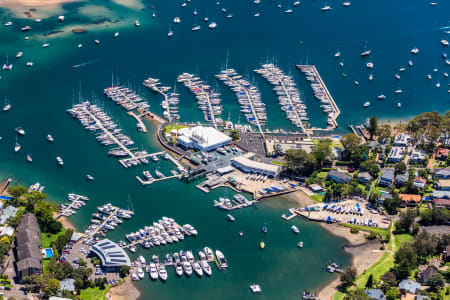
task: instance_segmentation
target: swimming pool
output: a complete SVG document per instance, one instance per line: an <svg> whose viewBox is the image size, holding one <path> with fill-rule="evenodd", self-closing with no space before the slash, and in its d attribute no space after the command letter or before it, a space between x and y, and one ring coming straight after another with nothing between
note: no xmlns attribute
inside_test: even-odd
<svg viewBox="0 0 450 300"><path fill-rule="evenodd" d="M43 249L42 253L43 252L44 259L45 258L49 258L53 257L54 254L52 248L47 248Z"/></svg>

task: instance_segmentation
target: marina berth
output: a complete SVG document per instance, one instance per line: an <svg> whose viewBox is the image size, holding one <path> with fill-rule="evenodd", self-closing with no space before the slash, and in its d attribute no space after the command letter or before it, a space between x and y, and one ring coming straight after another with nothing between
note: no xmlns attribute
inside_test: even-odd
<svg viewBox="0 0 450 300"><path fill-rule="evenodd" d="M324 130L329 131L335 129L338 125L336 121L340 114L340 111L335 102L333 98L326 87L315 66L313 65L297 65L298 69L305 74L307 80L311 82L311 88L313 89L314 95L320 102L321 104L320 106L324 112L328 115L327 122L327 129L315 128L311 128L314 130ZM365 56L370 54L370 50L362 53L361 55Z"/></svg>
<svg viewBox="0 0 450 300"><path fill-rule="evenodd" d="M262 127L267 123L267 116L265 108L265 104L261 101L261 95L257 88L251 85L249 81L245 79L233 69L226 69L217 74L216 78L232 89L235 93L241 106L241 112L245 115L247 122L257 127L257 129L264 138L264 134Z"/></svg>
<svg viewBox="0 0 450 300"><path fill-rule="evenodd" d="M216 92L207 85L197 77L193 74L188 73L184 73L178 76L177 81L184 84L195 96L197 98L197 102L199 109L203 111L205 121L212 123L216 129L218 125L222 125L218 118L222 113L223 109L220 98L220 94Z"/></svg>
<svg viewBox="0 0 450 300"><path fill-rule="evenodd" d="M309 120L306 111L306 106L301 98L300 94L292 77L284 74L283 71L273 64L263 64L261 68L254 71L259 74L260 74L274 86L273 90L277 94L279 102L281 106L281 110L285 112L287 117L294 126L301 128L303 133L308 134L305 127L305 122Z"/></svg>
<svg viewBox="0 0 450 300"><path fill-rule="evenodd" d="M73 215L82 207L86 205L86 203L89 199L88 197L72 193L69 193L67 196L69 203L64 203L59 205L59 213L57 217L57 219L62 216L68 217Z"/></svg>
<svg viewBox="0 0 450 300"><path fill-rule="evenodd" d="M138 108L143 109L148 109L150 106L144 99L135 92L128 88L120 86L112 86L104 89L104 94L111 100L117 104L123 107L125 110L130 111Z"/></svg>
<svg viewBox="0 0 450 300"><path fill-rule="evenodd" d="M147 87L154 92L162 95L165 99L161 102L161 106L163 110L163 114L164 118L168 120L171 124L172 121L179 120L180 118L178 106L179 102L179 94L170 91L171 87L161 86L161 82L157 78L153 78L149 77L142 84Z"/></svg>

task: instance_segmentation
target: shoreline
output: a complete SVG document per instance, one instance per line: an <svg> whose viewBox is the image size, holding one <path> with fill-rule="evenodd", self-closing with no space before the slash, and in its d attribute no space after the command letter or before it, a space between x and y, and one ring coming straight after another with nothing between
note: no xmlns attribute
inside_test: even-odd
<svg viewBox="0 0 450 300"><path fill-rule="evenodd" d="M351 266L356 268L358 276L363 273L372 265L382 257L383 253L379 252L375 252L372 250L378 250L380 245L377 241L369 241L365 238L367 234L362 231L356 234L350 233L350 228L338 225L339 224L330 224L320 223L320 226L326 230L331 234L344 239L348 242L342 247L345 252L351 255ZM340 278L338 276L326 283L318 290L317 296L319 299L332 300L334 295L338 290L340 283Z"/></svg>
<svg viewBox="0 0 450 300"><path fill-rule="evenodd" d="M132 282L130 274L122 283L117 286L113 287L110 288L106 296L107 300L136 300L140 297L141 293L135 286Z"/></svg>

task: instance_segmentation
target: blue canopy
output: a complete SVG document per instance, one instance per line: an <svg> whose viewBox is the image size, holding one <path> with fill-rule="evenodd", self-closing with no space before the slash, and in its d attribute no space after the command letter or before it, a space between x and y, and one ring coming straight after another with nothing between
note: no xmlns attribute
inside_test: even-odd
<svg viewBox="0 0 450 300"><path fill-rule="evenodd" d="M3 200L10 200L13 198L6 196L0 196L0 199Z"/></svg>

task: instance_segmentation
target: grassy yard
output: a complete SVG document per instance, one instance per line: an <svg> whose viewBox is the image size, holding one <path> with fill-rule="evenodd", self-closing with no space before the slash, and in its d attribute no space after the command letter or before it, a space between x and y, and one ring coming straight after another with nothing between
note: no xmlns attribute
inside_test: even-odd
<svg viewBox="0 0 450 300"><path fill-rule="evenodd" d="M51 243L51 242L55 241L60 234L64 234L66 230L63 226L62 229L59 233L55 234L41 233L40 239L41 241L42 248L49 248Z"/></svg>
<svg viewBox="0 0 450 300"><path fill-rule="evenodd" d="M320 172L317 174L317 178L324 180L327 176L328 172Z"/></svg>
<svg viewBox="0 0 450 300"><path fill-rule="evenodd" d="M322 195L315 194L310 197L315 201L319 203L323 201L324 196Z"/></svg>
<svg viewBox="0 0 450 300"><path fill-rule="evenodd" d="M388 230L387 229L383 229L374 227L370 227L359 225L350 224L346 223L341 223L341 225L351 228L355 228L361 230L359 231L363 231L371 233L380 234L383 238L383 240L388 232Z"/></svg>
<svg viewBox="0 0 450 300"><path fill-rule="evenodd" d="M276 165L283 166L287 166L287 163L286 162L276 161L272 161L271 163Z"/></svg>
<svg viewBox="0 0 450 300"><path fill-rule="evenodd" d="M169 132L174 129L177 130L188 127L186 126L174 124L169 124L171 125L167 125L164 129L164 132L165 134Z"/></svg>
<svg viewBox="0 0 450 300"><path fill-rule="evenodd" d="M106 295L109 289L109 286L108 286L103 290L102 291L99 287L93 288L89 288L85 290L81 291L79 298L82 300L104 300L106 299Z"/></svg>

